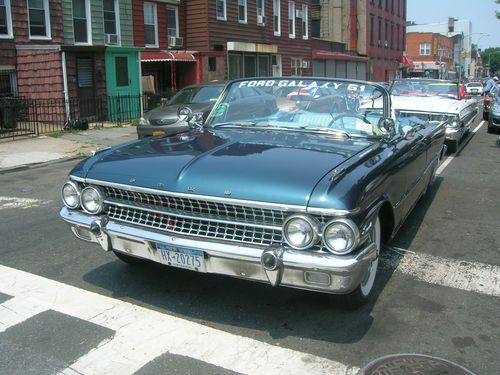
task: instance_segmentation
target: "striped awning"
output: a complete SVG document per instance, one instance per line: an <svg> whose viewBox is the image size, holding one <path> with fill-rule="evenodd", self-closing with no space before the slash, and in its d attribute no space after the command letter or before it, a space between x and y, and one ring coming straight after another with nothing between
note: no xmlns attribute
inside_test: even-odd
<svg viewBox="0 0 500 375"><path fill-rule="evenodd" d="M195 62L196 60L193 54L185 52L141 52L141 62L151 62L174 61L178 61Z"/></svg>

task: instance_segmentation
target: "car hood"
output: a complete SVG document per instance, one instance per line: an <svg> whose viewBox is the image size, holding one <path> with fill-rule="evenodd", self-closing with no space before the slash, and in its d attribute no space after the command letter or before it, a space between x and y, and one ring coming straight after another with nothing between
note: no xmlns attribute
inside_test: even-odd
<svg viewBox="0 0 500 375"><path fill-rule="evenodd" d="M393 108L397 110L412 110L424 112L456 113L458 114L464 106L465 102L459 100L442 97L421 97L399 96L392 95L391 98Z"/></svg>
<svg viewBox="0 0 500 375"><path fill-rule="evenodd" d="M213 103L191 103L193 104L169 105L159 107L147 112L144 117L149 120L152 124L165 125L177 122L178 118L177 113L178 108L182 106L186 106L190 108L195 112L205 112L211 110Z"/></svg>
<svg viewBox="0 0 500 375"><path fill-rule="evenodd" d="M299 132L290 132L263 130L248 130L224 129L214 131L206 129L200 132L188 132L172 136L158 137L132 142L101 152L83 162L72 171L72 175L89 179L173 192L295 205L306 206L314 187L323 177L340 164L371 145L374 141L338 139L331 136Z"/></svg>

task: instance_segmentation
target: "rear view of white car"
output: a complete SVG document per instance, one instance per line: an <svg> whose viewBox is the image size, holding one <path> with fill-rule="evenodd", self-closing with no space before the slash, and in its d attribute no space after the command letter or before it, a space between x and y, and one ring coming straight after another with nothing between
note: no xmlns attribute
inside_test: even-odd
<svg viewBox="0 0 500 375"><path fill-rule="evenodd" d="M473 82L466 84L466 93L469 95L483 95L484 92L482 83L478 82Z"/></svg>

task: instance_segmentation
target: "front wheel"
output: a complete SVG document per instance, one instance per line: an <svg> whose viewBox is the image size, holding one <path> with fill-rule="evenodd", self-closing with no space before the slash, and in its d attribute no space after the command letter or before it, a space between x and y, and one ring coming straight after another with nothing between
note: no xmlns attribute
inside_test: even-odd
<svg viewBox="0 0 500 375"><path fill-rule="evenodd" d="M484 121L488 121L489 117L489 113L484 111L483 112L483 119Z"/></svg>
<svg viewBox="0 0 500 375"><path fill-rule="evenodd" d="M364 278L354 291L344 296L345 298L345 302L348 308L357 308L364 304L368 299L373 289L378 267L381 244L381 226L379 217L376 218L374 226L370 235L371 239L376 246L376 258L367 267Z"/></svg>

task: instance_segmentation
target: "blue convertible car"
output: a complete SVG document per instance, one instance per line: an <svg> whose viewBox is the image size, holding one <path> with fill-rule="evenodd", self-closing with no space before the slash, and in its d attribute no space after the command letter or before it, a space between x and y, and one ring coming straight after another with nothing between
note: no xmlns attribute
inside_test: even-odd
<svg viewBox="0 0 500 375"><path fill-rule="evenodd" d="M193 271L221 274L270 284L345 295L346 302L354 306L361 304L370 296L376 276L382 242L390 240L432 181L444 149L445 124L438 121L426 122L410 117L397 119L390 107L390 97L383 87L368 82L319 78L263 78L238 80L228 84L204 124L186 107L178 109L179 118L190 123L190 129L181 133L135 141L104 150L81 162L70 172L69 179L62 188L63 207L60 214L79 239L97 243L106 251L112 251L122 260L132 264L148 260ZM356 106L339 106L346 97L356 97Z"/></svg>

